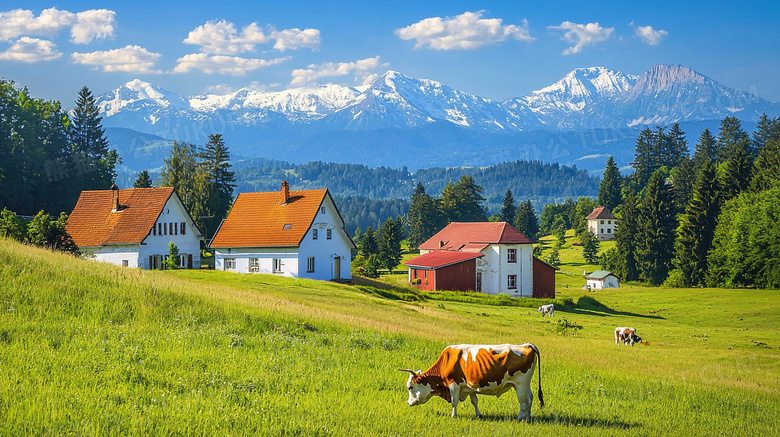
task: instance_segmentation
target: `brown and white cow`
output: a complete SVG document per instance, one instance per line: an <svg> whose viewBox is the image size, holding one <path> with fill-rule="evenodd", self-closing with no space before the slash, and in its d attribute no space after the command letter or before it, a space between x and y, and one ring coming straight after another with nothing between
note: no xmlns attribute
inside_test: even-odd
<svg viewBox="0 0 780 437"><path fill-rule="evenodd" d="M477 417L481 417L476 394L500 396L514 387L520 404L518 420L530 421L533 395L530 385L534 370L534 364L538 365L540 374L538 394L540 409L544 406L543 394L541 387L541 374L540 353L535 345L528 343L520 345L471 345L465 344L450 346L444 349L436 363L425 372L409 370L403 370L411 373L407 382L407 388L409 393L408 404L412 406L424 404L434 396L439 396L452 404L452 417L457 417L457 404L469 397L474 406Z"/></svg>
<svg viewBox="0 0 780 437"><path fill-rule="evenodd" d="M537 312L541 312L543 318L548 313L550 317L554 317L554 304L546 304L548 305L543 305L538 308Z"/></svg>
<svg viewBox="0 0 780 437"><path fill-rule="evenodd" d="M634 328L622 327L616 327L614 335L615 335L615 343L619 346L621 341L626 345L633 345L642 341L642 339L636 335L636 331Z"/></svg>

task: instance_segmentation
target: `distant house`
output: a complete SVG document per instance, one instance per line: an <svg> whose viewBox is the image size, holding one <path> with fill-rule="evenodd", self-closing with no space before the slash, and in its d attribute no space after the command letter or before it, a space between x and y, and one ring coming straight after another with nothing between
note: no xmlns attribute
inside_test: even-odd
<svg viewBox="0 0 780 437"><path fill-rule="evenodd" d="M614 240L615 227L616 223L616 219L609 209L606 207L598 207L590 214L586 218L588 225L588 230L597 236L598 239L602 241L609 240Z"/></svg>
<svg viewBox="0 0 780 437"><path fill-rule="evenodd" d="M597 290L607 288L619 288L619 279L611 272L603 270L598 270L586 276L587 285L591 290Z"/></svg>
<svg viewBox="0 0 780 437"><path fill-rule="evenodd" d="M82 253L99 261L135 268L152 269L166 268L164 262L169 254L169 242L173 242L178 246L180 258L179 263L180 268L200 268L200 243L203 238L172 187L139 188L119 190L115 185L109 190L83 191L68 221L66 230Z"/></svg>
<svg viewBox="0 0 780 437"><path fill-rule="evenodd" d="M357 247L346 231L344 221L328 189L290 191L288 182L283 180L281 191L269 192L241 193L236 199L228 216L220 226L210 244L215 254L215 269L243 273L266 273L294 277L324 280L338 280L351 279L351 251Z"/></svg>
<svg viewBox="0 0 780 437"><path fill-rule="evenodd" d="M410 284L422 289L472 290L489 294L505 294L516 297L534 297L540 293L554 295L554 270L551 276L547 270L551 267L544 264L536 275L534 269L540 261L535 261L532 253L534 242L505 222L456 223L451 224L419 246L420 256L404 263L410 268L409 279Z"/></svg>

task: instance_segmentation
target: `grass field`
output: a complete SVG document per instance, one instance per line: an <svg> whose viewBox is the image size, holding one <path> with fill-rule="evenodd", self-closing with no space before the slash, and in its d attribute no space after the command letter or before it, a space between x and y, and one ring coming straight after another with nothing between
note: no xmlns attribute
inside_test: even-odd
<svg viewBox="0 0 780 437"><path fill-rule="evenodd" d="M661 289L635 286L584 295L578 288L558 285L559 299L573 302L568 309L557 309L555 317L542 319L533 308L507 305L493 298L462 302L445 297L407 302L366 292L369 288L261 275L243 275L210 271L141 271L95 263L0 240L0 435L438 435L780 435L780 290ZM428 369L445 345L465 342L479 343L534 342L541 351L546 409L532 408L533 423L517 423L518 402L514 395L480 398L484 419L477 419L470 405L462 405L458 419L449 418L450 406L440 398L414 408L407 407L404 368ZM614 326L634 326L649 345L616 347L612 338Z"/></svg>

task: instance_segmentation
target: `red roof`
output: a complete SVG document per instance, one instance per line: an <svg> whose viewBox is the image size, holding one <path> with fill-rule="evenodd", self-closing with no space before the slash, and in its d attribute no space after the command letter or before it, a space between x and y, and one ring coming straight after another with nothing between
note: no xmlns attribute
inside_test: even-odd
<svg viewBox="0 0 780 437"><path fill-rule="evenodd" d="M420 250L437 250L442 249L454 251L465 250L473 251L490 244L530 244L535 243L506 222L456 222L450 224L441 231L419 246Z"/></svg>
<svg viewBox="0 0 780 437"><path fill-rule="evenodd" d="M443 250L439 250L422 255L409 260L403 263L409 267L436 269L478 258L485 256L480 253L472 253Z"/></svg>
<svg viewBox="0 0 780 437"><path fill-rule="evenodd" d="M111 244L122 244L141 243L150 232L168 200L174 194L174 189L170 187L159 188L139 188L118 190L120 205L119 211L113 212L112 190L83 191L80 196L73 211L69 216L66 230L78 247L94 247Z"/></svg>
<svg viewBox="0 0 780 437"><path fill-rule="evenodd" d="M594 209L592 213L587 216L586 219L616 219L609 209L610 208L604 207L599 207Z"/></svg>
<svg viewBox="0 0 780 437"><path fill-rule="evenodd" d="M210 245L217 248L238 247L290 247L299 246L313 222L326 195L330 196L327 189L290 191L287 202L283 202L283 195L281 191L268 192L241 193L235 201L227 218L219 228Z"/></svg>

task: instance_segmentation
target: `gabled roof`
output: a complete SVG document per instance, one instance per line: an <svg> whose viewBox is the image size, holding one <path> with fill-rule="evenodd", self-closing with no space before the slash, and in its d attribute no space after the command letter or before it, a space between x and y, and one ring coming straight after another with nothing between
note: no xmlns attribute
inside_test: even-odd
<svg viewBox="0 0 780 437"><path fill-rule="evenodd" d="M404 262L404 265L410 267L428 269L437 269L485 256L480 253L472 253L444 250L439 250L416 257Z"/></svg>
<svg viewBox="0 0 780 437"><path fill-rule="evenodd" d="M158 188L139 188L118 190L120 205L119 211L113 212L113 203L112 190L83 191L80 196L73 211L69 216L66 230L78 247L95 247L104 245L141 243L148 235L167 202L174 193L174 189L170 187L160 187Z"/></svg>
<svg viewBox="0 0 780 437"><path fill-rule="evenodd" d="M594 208L593 212L586 217L587 220L598 219L616 219L609 209L610 208L604 207L599 207L595 209Z"/></svg>
<svg viewBox="0 0 780 437"><path fill-rule="evenodd" d="M441 249L458 251L460 250L471 251L489 244L533 244L534 242L506 222L455 222L450 224L441 231L419 246L420 250L437 250Z"/></svg>
<svg viewBox="0 0 780 437"><path fill-rule="evenodd" d="M283 194L279 191L265 192L241 193L236 199L227 218L219 228L211 242L210 247L219 248L246 247L292 247L299 246L312 224L326 196L331 197L327 189L290 191L288 201L283 204Z"/></svg>
<svg viewBox="0 0 780 437"><path fill-rule="evenodd" d="M593 272L586 277L586 279L603 279L609 276L615 276L612 272L603 270L598 270Z"/></svg>

